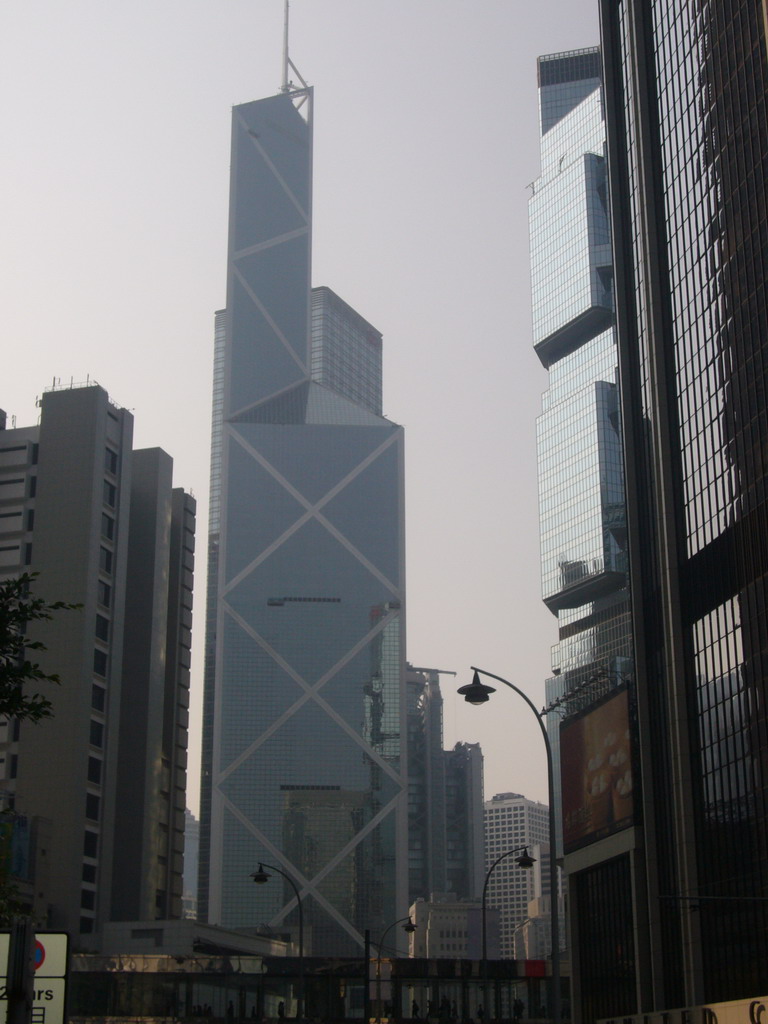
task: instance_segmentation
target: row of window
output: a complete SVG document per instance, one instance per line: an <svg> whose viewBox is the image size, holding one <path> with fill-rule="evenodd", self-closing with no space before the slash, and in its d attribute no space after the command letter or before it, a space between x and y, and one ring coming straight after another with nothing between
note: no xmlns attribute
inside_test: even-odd
<svg viewBox="0 0 768 1024"><path fill-rule="evenodd" d="M90 934L94 931L95 921L87 912L96 912L96 888L81 888L81 909L87 913L80 918L80 933ZM109 665L108 652L98 647L93 648L93 674L106 681ZM88 791L85 800L85 816L88 821L98 823L100 819L101 797L98 793ZM88 758L87 779L91 786L100 787L102 782L103 760L91 754ZM106 687L95 680L92 684L91 708L98 714L104 714L106 710ZM94 635L97 641L108 644L110 635L110 620L98 611L95 616ZM100 750L104 748L105 724L93 717L90 723L90 743L93 748ZM101 515L101 537L111 544L115 542L116 530L115 518L105 510ZM102 542L99 552L99 570L106 575L113 574L114 552ZM98 856L98 833L86 829L84 844L84 857L96 860ZM97 601L100 606L107 608L111 607L112 586L102 578L97 581ZM103 480L103 504L110 509L115 509L117 502L117 488L111 481ZM82 879L86 885L95 886L97 875L97 864L83 862ZM116 475L118 463L117 453L106 447L104 468L107 473Z"/></svg>
<svg viewBox="0 0 768 1024"><path fill-rule="evenodd" d="M83 856L91 861L96 861L98 857L99 833L87 827L84 833ZM81 888L81 910L95 912L96 906L96 888ZM97 879L97 865L93 863L88 863L84 860L82 867L82 882L89 886L95 886ZM86 818L94 821L98 820L99 798L90 793L86 795ZM89 934L93 932L95 927L95 917L83 915L80 919L80 933ZM97 772L100 778L101 764L96 758L89 757L89 780L92 772Z"/></svg>
<svg viewBox="0 0 768 1024"><path fill-rule="evenodd" d="M107 511L101 513L101 536L110 546L102 543L99 550L99 571L106 575L111 575L114 567L114 553L111 547L116 537L116 522L114 516ZM107 680L109 667L109 652L99 647L93 647L93 673L100 679ZM106 712L107 688L97 680L92 683L91 707L99 716ZM110 638L110 619L98 611L95 616L94 635L96 640L107 645ZM96 788L101 786L103 761L99 758L89 754L87 773L88 783ZM99 822L101 797L97 792L86 792L85 819L94 822ZM90 723L90 745L97 750L103 750L105 738L105 724L93 717ZM117 485L106 478L103 482L102 499L107 509L115 509L117 504ZM97 601L102 608L111 608L112 585L100 578L97 583ZM104 457L104 471L115 478L118 470L118 454L107 446ZM85 856L96 858L98 846L98 835L87 830ZM81 896L81 907L86 910L95 910L95 890L83 889ZM96 865L83 864L83 881L95 883ZM82 918L81 931L91 932L93 925L91 918Z"/></svg>

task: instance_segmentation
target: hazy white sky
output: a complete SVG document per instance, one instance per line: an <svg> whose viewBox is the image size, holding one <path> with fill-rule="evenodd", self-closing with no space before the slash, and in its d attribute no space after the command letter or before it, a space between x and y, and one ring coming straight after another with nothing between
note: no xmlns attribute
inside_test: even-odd
<svg viewBox="0 0 768 1024"><path fill-rule="evenodd" d="M474 663L517 682L540 705L556 623L540 601L534 425L547 379L531 349L526 186L539 175L536 56L597 43L597 0L292 0L290 57L315 90L314 283L331 287L384 333L385 414L406 427L408 658L414 664L458 671L460 678L444 677L446 743L480 741L485 755L486 797L509 789L546 802L544 751L536 723L521 699L507 690L481 710L452 696ZM135 411L135 444L164 447L175 459L175 483L193 490L199 502L190 806L196 808L202 666L213 312L224 305L230 106L275 93L281 84L283 0L5 0L0 6L0 298L6 350L0 404L22 426L36 421L35 399L53 379L98 380L118 403Z"/></svg>

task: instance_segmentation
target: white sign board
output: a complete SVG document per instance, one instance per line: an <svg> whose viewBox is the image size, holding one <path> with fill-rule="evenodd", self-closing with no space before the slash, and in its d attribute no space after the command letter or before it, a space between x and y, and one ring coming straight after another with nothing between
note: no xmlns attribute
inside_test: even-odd
<svg viewBox="0 0 768 1024"><path fill-rule="evenodd" d="M39 932L35 934L33 957L34 969L31 1024L64 1024L65 1018L67 969L68 963L68 937L67 933ZM8 932L0 933L0 1024L6 1024L8 1004L7 997L7 971L10 937Z"/></svg>
<svg viewBox="0 0 768 1024"><path fill-rule="evenodd" d="M597 1024L768 1024L768 994L740 1000L702 1005L660 1012L629 1016L601 1021Z"/></svg>

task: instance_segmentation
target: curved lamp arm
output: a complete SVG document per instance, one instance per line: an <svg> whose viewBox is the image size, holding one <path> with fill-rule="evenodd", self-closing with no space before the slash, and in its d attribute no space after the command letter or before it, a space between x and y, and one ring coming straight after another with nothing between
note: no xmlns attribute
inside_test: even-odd
<svg viewBox="0 0 768 1024"><path fill-rule="evenodd" d="M531 867L535 860L527 855L527 845L509 850L499 856L490 867L486 874L483 888L481 905L482 931L482 956L484 968L484 975L487 975L487 938L486 915L486 901L488 885L492 874L498 864L506 858L515 854L523 854L518 860L522 862L525 856L528 862L518 864L519 867Z"/></svg>
<svg viewBox="0 0 768 1024"><path fill-rule="evenodd" d="M300 1022L303 1018L304 990L305 986L304 971L304 940L303 907L299 890L293 878L279 867L261 861L257 871L250 876L256 884L262 884L266 883L270 876L264 869L266 868L277 873L289 883L293 890L296 898L299 920L299 987L297 1003L297 1017Z"/></svg>
<svg viewBox="0 0 768 1024"><path fill-rule="evenodd" d="M385 940L390 931L399 924L403 924L403 928L407 933L411 933L416 930L416 926L412 921L410 915L391 923L385 930L378 944L377 969L376 979L377 1001L377 1014L376 1018L377 1024L381 1021L381 968L382 952Z"/></svg>
<svg viewBox="0 0 768 1024"><path fill-rule="evenodd" d="M475 672L491 678L515 691L528 705L536 717L549 753L550 750L550 740L541 714L526 693L508 680L504 678L474 666L470 666L471 670ZM478 679L476 683L482 686ZM461 688L465 690L469 688ZM476 685L473 681L473 686Z"/></svg>

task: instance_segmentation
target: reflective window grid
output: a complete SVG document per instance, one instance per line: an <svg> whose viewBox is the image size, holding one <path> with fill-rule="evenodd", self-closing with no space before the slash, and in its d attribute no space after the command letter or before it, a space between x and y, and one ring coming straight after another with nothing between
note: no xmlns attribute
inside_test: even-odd
<svg viewBox="0 0 768 1024"><path fill-rule="evenodd" d="M201 810L200 911L212 923L249 928L263 922L278 933L298 931L293 888L276 875L267 886L254 886L249 876L261 861L281 867L302 890L306 952L354 956L363 950L365 929L380 935L405 899L407 839L398 833L404 781L400 761L400 728L405 666L402 646L403 494L403 429L381 418L381 335L328 289L309 290L311 128L286 94L238 107L233 112L234 146L228 308L217 320L212 491L221 501L211 520Z"/></svg>
<svg viewBox="0 0 768 1024"><path fill-rule="evenodd" d="M550 374L537 427L543 599L558 618L559 640L552 652L553 677L547 683L548 702L563 697L597 672L631 674L631 645L627 590L626 525L621 436L617 388L617 357L613 325L612 273L605 159L605 135L599 50L591 49L540 57L541 171L529 203L535 347ZM582 703L564 701L550 723L550 734L557 752L560 716L580 709Z"/></svg>
<svg viewBox="0 0 768 1024"><path fill-rule="evenodd" d="M701 942L703 1001L724 1001L760 987L768 931L766 906L748 896L766 891L768 872L764 855L768 832L767 720L768 637L766 579L768 407L766 389L768 362L768 205L765 170L768 163L766 32L763 5L755 0L728 0L712 5L680 0L657 0L637 9L648 31L653 60L650 85L656 118L650 143L658 160L658 202L646 210L640 191L644 144L635 122L636 31L632 0L621 0L614 15L622 63L622 147L627 156L625 196L635 308L632 328L640 381L636 420L647 443L639 523L644 531L641 559L647 593L660 586L661 573L655 552L664 546L654 527L662 479L653 442L662 430L676 442L670 456L677 491L663 496L667 508L674 508L680 542L681 617L687 659L685 678L691 710L691 748L698 892L714 899L701 901L697 927L702 936L718 935L718 943ZM654 716L654 760L665 772L669 757L679 756L665 720L664 683L667 671L661 613L658 607L645 610L646 660L655 686L648 688ZM648 266L661 267L665 351L672 355L672 385L659 404L652 391L651 316L645 304ZM680 906L669 904L663 916L664 962L670 966L669 999L680 998ZM675 811L662 785L657 787L657 831L673 833ZM661 230L660 253L647 253L644 223L651 221ZM661 883L675 891L676 877L671 870ZM666 849L660 865L674 862L673 851Z"/></svg>

